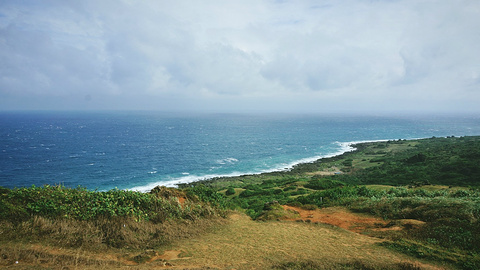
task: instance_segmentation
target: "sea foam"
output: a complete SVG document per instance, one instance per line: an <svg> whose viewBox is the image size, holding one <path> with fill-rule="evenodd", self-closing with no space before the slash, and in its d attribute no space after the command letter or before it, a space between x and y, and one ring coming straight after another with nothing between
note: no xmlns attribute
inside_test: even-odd
<svg viewBox="0 0 480 270"><path fill-rule="evenodd" d="M144 192L148 192L157 186L177 187L180 184L184 184L211 179L219 177L232 177L244 175L253 175L278 171L286 171L290 170L295 166L299 164L315 162L316 161L323 158L327 158L343 154L357 149L352 146L359 143L371 142L388 141L386 140L367 140L365 141L338 142L333 143L339 146L338 151L329 154L310 157L301 159L288 163L279 164L271 168L258 171L238 172L234 172L227 174L218 174L196 175L183 172L181 177L163 179L144 185L138 186L128 189L129 190ZM219 161L232 163L239 161L234 158L226 158Z"/></svg>

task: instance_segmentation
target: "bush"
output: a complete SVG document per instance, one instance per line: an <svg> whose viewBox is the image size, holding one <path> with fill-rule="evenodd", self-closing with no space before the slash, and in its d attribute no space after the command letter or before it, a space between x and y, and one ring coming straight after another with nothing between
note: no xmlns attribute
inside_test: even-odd
<svg viewBox="0 0 480 270"><path fill-rule="evenodd" d="M352 165L353 160L351 159L347 159L343 161L342 164L347 167L351 167Z"/></svg>
<svg viewBox="0 0 480 270"><path fill-rule="evenodd" d="M185 193L172 189L164 188L154 189L154 193L145 193L121 190L116 189L104 192L92 191L80 187L72 189L61 186L51 186L47 185L42 187L18 188L3 192L0 198L0 219L18 222L25 221L34 216L49 218L54 218L82 220L93 220L101 218L128 217L138 221L145 220L152 220L156 222L163 222L170 219L196 218L211 215L223 215L222 210L227 204L224 196L208 188L199 186L191 189L188 197L199 202L193 205L186 203L185 209L180 206L177 196L185 197ZM211 204L214 208L206 204Z"/></svg>
<svg viewBox="0 0 480 270"><path fill-rule="evenodd" d="M292 196L298 195L301 195L309 193L309 191L303 188L298 188L297 190L290 193L288 194Z"/></svg>
<svg viewBox="0 0 480 270"><path fill-rule="evenodd" d="M210 203L212 206L217 207L222 209L226 209L231 207L231 203L230 202L223 194L219 193L214 189L203 185L195 185L197 186L187 189L187 195L191 196L195 196L199 198L201 200L199 201Z"/></svg>
<svg viewBox="0 0 480 270"><path fill-rule="evenodd" d="M322 190L334 188L343 186L345 185L341 182L333 180L327 179L313 179L315 180L310 180L305 186L305 188L308 188L316 190Z"/></svg>
<svg viewBox="0 0 480 270"><path fill-rule="evenodd" d="M480 224L477 222L470 222L458 219L442 219L437 221L429 223L420 230L416 235L417 237L431 243L433 239L435 244L438 244L446 248L450 248L455 247L460 249L480 251L480 235L476 232L480 232Z"/></svg>
<svg viewBox="0 0 480 270"><path fill-rule="evenodd" d="M345 186L326 190L314 192L306 196L300 197L297 199L300 203L305 204L314 204L318 206L346 205L345 204L356 200L360 197L370 197L381 196L382 192L375 191L367 188L363 186Z"/></svg>
<svg viewBox="0 0 480 270"><path fill-rule="evenodd" d="M293 191L291 190L296 190L297 188L297 187L292 185L292 186L285 187L283 190L284 192Z"/></svg>
<svg viewBox="0 0 480 270"><path fill-rule="evenodd" d="M236 193L234 188L233 187L229 187L226 191L225 193L227 196L234 195Z"/></svg>

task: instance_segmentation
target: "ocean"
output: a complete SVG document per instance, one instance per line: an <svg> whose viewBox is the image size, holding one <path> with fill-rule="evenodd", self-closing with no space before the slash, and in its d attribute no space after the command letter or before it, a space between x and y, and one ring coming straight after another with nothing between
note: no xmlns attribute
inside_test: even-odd
<svg viewBox="0 0 480 270"><path fill-rule="evenodd" d="M436 137L480 135L480 115L434 116L366 116L344 115L285 115L263 114L193 114L150 112L0 112L0 186L9 188L60 184L70 187L82 186L92 190L109 190L114 188L147 191L158 185L173 186L178 183L184 183L219 176L229 176L259 173L287 169L298 163L306 162L352 150L348 143L364 141L410 139Z"/></svg>

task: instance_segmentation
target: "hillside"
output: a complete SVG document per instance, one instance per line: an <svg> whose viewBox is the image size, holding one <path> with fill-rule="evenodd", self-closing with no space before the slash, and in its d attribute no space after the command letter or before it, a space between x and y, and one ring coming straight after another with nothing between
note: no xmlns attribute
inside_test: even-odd
<svg viewBox="0 0 480 270"><path fill-rule="evenodd" d="M480 191L480 137L450 137L406 141L404 140L356 144L356 151L306 164L297 165L290 171L214 179L183 185L178 189L159 187L149 193L115 190L104 192L90 191L81 188L71 189L60 186L50 186L15 189L0 189L0 266L17 269L58 268L64 267L106 269L122 267L137 269L165 268L180 269L439 269L447 268L478 269L480 248Z"/></svg>

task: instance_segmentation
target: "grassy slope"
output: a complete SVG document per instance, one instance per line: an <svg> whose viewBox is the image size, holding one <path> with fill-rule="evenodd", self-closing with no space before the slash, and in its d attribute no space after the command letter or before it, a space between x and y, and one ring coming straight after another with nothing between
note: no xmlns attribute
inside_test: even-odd
<svg viewBox="0 0 480 270"><path fill-rule="evenodd" d="M281 204L302 205L306 204L321 207L341 205L356 211L367 212L390 220L403 219L416 219L426 222L426 226L409 232L409 235L381 236L393 240L387 246L419 258L429 258L436 261L444 261L456 264L459 268L472 269L480 268L480 262L477 255L480 251L480 222L480 195L479 191L480 179L480 137L436 138L408 141L393 141L374 143L365 143L357 145L358 151L351 152L335 157L297 166L289 172L282 172L233 178L231 182L226 178L214 179L206 183L228 195L235 204L246 210L253 218L264 217L268 211L264 204L275 200ZM330 175L339 171L343 173Z"/></svg>
<svg viewBox="0 0 480 270"><path fill-rule="evenodd" d="M384 267L384 269L399 269L402 262L412 262L411 259L377 245L378 239L354 233L340 228L322 224L312 224L293 222L255 222L243 215L233 214L229 224L214 232L206 234L194 240L182 240L168 248L175 250L181 250L187 258L175 261L177 265L188 267L201 265L226 269L267 269L273 266L280 267L288 263L299 265L302 262L320 269L354 269L353 265L358 264L368 267Z"/></svg>
<svg viewBox="0 0 480 270"><path fill-rule="evenodd" d="M141 261L140 269L152 255L142 255L145 249L154 249L161 252L170 244L193 258L182 260L197 267L204 265L215 266L236 265L240 268L263 268L276 265L279 269L326 268L332 267L348 269L376 269L397 267L401 256L387 251L385 247L416 257L452 264L464 269L475 269L480 265L477 255L480 251L479 236L480 195L476 190L479 185L480 137L461 137L359 144L357 151L307 164L298 165L291 171L227 178L219 178L189 185L196 187L178 191L166 189L156 190L156 196L143 195L133 192L114 191L102 193L56 187L33 188L21 190L2 190L0 218L2 223L0 249L3 255L0 265L14 264L15 258L23 258L31 264L49 266L62 264L57 257L35 251L27 243L36 243L58 251L58 246L74 253L86 252L84 257L61 254L66 264L87 266L89 259L95 258L92 252L114 253L111 263L94 259L90 264L107 268ZM369 245L348 247L349 240L335 228L314 225L278 222L258 223L239 216L227 225L218 227L227 207L241 209L254 218L268 216L269 210L264 204L272 201L306 207L344 206L357 211L368 212L392 221L402 218L415 218L426 222L427 226L408 231L408 235L400 233L375 235L390 240L379 247L374 239L348 233L350 241L366 241ZM381 252L393 258L390 262L375 260L381 257L375 252ZM78 201L91 204L78 213ZM175 198L185 198L187 207L182 207ZM324 242L335 248L323 249L317 244ZM242 262L254 258L255 264L248 266ZM154 260L153 264L162 264L162 260ZM286 252L274 251L280 246ZM43 265L39 258L47 258Z"/></svg>
<svg viewBox="0 0 480 270"><path fill-rule="evenodd" d="M155 249L109 249L98 251L80 248L75 249L59 248L53 245L21 243L11 243L0 245L0 252L20 262L9 264L12 269L49 269L54 268L65 269L62 267L87 269L163 269L166 261L170 264L166 268L183 269L288 269L312 269L406 269L421 269L440 269L432 264L420 263L413 259L378 245L380 240L328 225L290 222L257 222L240 213L233 213L225 224L191 238L182 239Z"/></svg>

